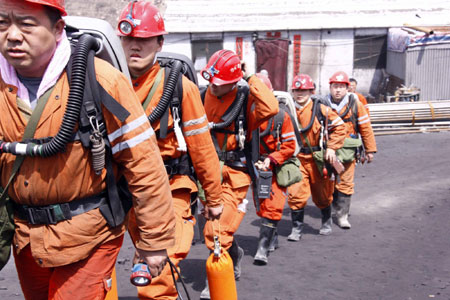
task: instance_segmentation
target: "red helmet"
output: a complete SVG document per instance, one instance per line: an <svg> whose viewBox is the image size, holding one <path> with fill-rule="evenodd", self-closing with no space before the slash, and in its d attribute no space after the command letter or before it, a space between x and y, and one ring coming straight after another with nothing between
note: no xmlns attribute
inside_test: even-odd
<svg viewBox="0 0 450 300"><path fill-rule="evenodd" d="M163 18L158 9L149 2L145 1L132 1L123 9L120 15L116 33L120 36L130 36L140 38L147 38L166 34Z"/></svg>
<svg viewBox="0 0 450 300"><path fill-rule="evenodd" d="M294 90L300 89L301 90L314 90L315 88L313 81L309 75L304 74L300 74L295 76L292 83L291 89Z"/></svg>
<svg viewBox="0 0 450 300"><path fill-rule="evenodd" d="M67 12L65 10L65 1L63 0L24 0L27 2L34 3L55 8L60 11L62 16L66 16L67 14Z"/></svg>
<svg viewBox="0 0 450 300"><path fill-rule="evenodd" d="M233 51L229 50L219 50L212 55L207 65L201 72L202 77L206 80L213 84L218 85L222 85L234 83L240 80L243 76L241 67L241 63L239 58Z"/></svg>
<svg viewBox="0 0 450 300"><path fill-rule="evenodd" d="M329 84L336 83L343 83L348 85L350 84L348 75L344 72L342 71L338 71L331 76L329 80Z"/></svg>
<svg viewBox="0 0 450 300"><path fill-rule="evenodd" d="M257 73L255 74L272 92L273 90L273 88L270 80L268 76L262 73Z"/></svg>

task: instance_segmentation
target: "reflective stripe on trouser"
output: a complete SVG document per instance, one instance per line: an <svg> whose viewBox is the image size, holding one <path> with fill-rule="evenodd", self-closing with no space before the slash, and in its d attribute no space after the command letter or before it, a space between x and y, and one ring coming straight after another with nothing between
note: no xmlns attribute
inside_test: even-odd
<svg viewBox="0 0 450 300"><path fill-rule="evenodd" d="M226 250L231 247L233 240L233 235L237 230L245 214L245 212L239 209L238 205L242 202L246 195L249 187L248 185L237 188L233 188L225 182L222 186L222 196L224 206L222 214L219 221L212 221L207 221L204 229L205 243L208 249L213 250L214 248L214 243L213 238L214 234L218 234L220 229L220 234L219 239L222 247ZM214 225L214 231L212 230ZM219 223L220 221L220 228L219 227Z"/></svg>
<svg viewBox="0 0 450 300"><path fill-rule="evenodd" d="M335 188L342 193L346 194L347 195L352 195L354 192L354 179L355 165L356 165L355 161L351 161L353 162L345 163L344 165L345 169L343 173L339 176L338 181L340 181L336 183Z"/></svg>
<svg viewBox="0 0 450 300"><path fill-rule="evenodd" d="M312 200L318 208L322 209L327 207L332 203L334 187L334 181L328 179L324 179L320 173L311 155L311 158L301 158L301 164L300 168L303 178L300 182L294 184L288 187L288 191L289 195L288 200L289 207L294 210L298 210L303 208L306 206L308 198L312 195Z"/></svg>
<svg viewBox="0 0 450 300"><path fill-rule="evenodd" d="M97 248L86 258L78 262L63 266L50 268L43 268L38 265L32 255L30 245L26 246L19 254L13 251L17 271L21 286L25 299L30 300L45 300L49 299L56 300L77 299L96 300L104 299L111 286L111 277L115 263L123 241L123 235L116 238L101 245Z"/></svg>
<svg viewBox="0 0 450 300"><path fill-rule="evenodd" d="M272 179L272 188L271 197L268 199L264 199L260 200L260 211L256 213L258 216L272 220L280 220L282 216L283 210L287 197L287 188L279 186L276 181L275 173Z"/></svg>
<svg viewBox="0 0 450 300"><path fill-rule="evenodd" d="M173 204L176 219L175 240L175 245L167 250L169 258L177 267L180 273L179 262L186 258L190 250L194 234L194 228L195 220L191 214L190 205L190 201L191 197L189 189L178 189L173 191L172 190ZM168 262L159 276L152 278L152 281L150 285L142 287L137 287L138 293L138 297L141 299L154 299L175 300L178 296L173 280L171 270ZM178 278L177 273L174 278Z"/></svg>

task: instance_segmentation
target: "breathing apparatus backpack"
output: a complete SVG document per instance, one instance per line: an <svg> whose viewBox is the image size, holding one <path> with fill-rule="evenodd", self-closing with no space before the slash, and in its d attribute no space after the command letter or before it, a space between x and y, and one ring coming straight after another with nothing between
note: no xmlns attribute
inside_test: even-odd
<svg viewBox="0 0 450 300"><path fill-rule="evenodd" d="M94 62L94 56L101 57L126 74L128 71L122 48L119 40L111 26L105 21L90 18L78 17L66 17L66 33L73 49L72 54L66 69L70 85L69 98L60 129L55 136L41 139L29 139L22 142L1 142L3 152L21 156L31 156L50 157L65 150L68 144L78 140L87 148L91 150L93 170L98 174L102 173L103 168L106 168L106 176L107 190L100 194L66 203L49 206L30 208L18 205L18 213L24 215L30 224L55 224L60 221L73 218L71 205L79 205L83 207L99 208L109 226L115 227L123 223L126 214L132 203L126 180L122 178L117 181L113 175L111 147L107 138L105 125L103 121L102 110L102 105L122 122L129 116L129 112L110 96L96 80ZM36 212L30 218L27 214L32 212ZM79 130L73 135L77 125Z"/></svg>

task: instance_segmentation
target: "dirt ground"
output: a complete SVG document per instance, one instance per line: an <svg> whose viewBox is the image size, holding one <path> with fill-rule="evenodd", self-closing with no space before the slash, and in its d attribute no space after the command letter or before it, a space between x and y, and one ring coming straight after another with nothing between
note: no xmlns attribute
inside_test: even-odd
<svg viewBox="0 0 450 300"><path fill-rule="evenodd" d="M244 300L260 299L265 300L322 299L398 299L402 300L441 299L450 299L450 157L450 132L386 136L377 137L378 150L373 164L356 167L356 192L353 198L350 220L352 224L352 230L342 230L335 225L331 236L319 236L320 216L319 210L310 202L307 207L305 219L306 225L302 240L296 243L288 242L286 238L290 231L290 216L287 207L279 224L280 248L270 255L268 266L253 266L253 256L256 251L259 221L252 205L248 205L248 212L236 235L238 241L245 251L242 267L242 277L237 283L239 299ZM188 258L182 262L182 271L191 299L198 299L204 286L205 264L208 252L203 243L197 242L192 248ZM133 249L127 238L117 262L119 300L137 299L135 289L129 282L130 268ZM14 300L23 298L12 261L0 273L0 300ZM183 292L182 299L188 299Z"/></svg>

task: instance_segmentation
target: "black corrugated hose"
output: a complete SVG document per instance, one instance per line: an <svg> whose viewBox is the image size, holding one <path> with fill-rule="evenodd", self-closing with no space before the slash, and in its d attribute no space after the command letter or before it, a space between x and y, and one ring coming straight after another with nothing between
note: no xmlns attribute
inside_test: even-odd
<svg viewBox="0 0 450 300"><path fill-rule="evenodd" d="M97 51L100 47L100 45L96 38L88 34L85 34L80 37L76 47L73 59L70 88L69 97L67 106L60 129L56 136L49 142L43 145L42 156L46 157L54 155L59 152L64 150L65 146L72 140L73 131L78 121L83 101L88 55L89 51Z"/></svg>
<svg viewBox="0 0 450 300"><path fill-rule="evenodd" d="M160 100L157 105L148 118L151 123L161 118L164 113L167 109L170 102L178 81L179 75L183 66L180 61L174 59L171 63L170 74L169 72L168 78L164 86L163 93ZM182 95L179 96L182 97Z"/></svg>

